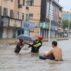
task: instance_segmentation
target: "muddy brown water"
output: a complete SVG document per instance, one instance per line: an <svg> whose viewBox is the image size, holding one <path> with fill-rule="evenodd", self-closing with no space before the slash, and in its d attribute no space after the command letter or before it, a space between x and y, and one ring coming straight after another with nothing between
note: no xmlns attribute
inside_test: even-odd
<svg viewBox="0 0 71 71"><path fill-rule="evenodd" d="M5 45L1 45L0 48L0 71L71 71L71 40L65 40L63 41L59 41L59 46L61 46L63 51L63 57L64 61L59 61L59 62L48 60L40 60L38 56L38 55L31 56L30 49L26 49L26 50L23 48L20 53L19 55L18 53L18 55L14 53L14 50L15 46ZM45 52L46 51L47 51L51 48L47 47L49 45L46 43L44 43L42 48L40 50L40 54Z"/></svg>

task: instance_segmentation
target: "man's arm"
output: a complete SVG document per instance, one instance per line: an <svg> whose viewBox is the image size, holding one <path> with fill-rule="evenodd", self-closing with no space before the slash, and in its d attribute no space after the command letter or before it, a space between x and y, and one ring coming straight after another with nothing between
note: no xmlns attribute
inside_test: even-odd
<svg viewBox="0 0 71 71"><path fill-rule="evenodd" d="M48 56L52 54L52 50L51 49L48 53L44 54L44 56Z"/></svg>
<svg viewBox="0 0 71 71"><path fill-rule="evenodd" d="M42 43L38 43L38 44L33 45L33 47L38 47L42 45Z"/></svg>
<svg viewBox="0 0 71 71"><path fill-rule="evenodd" d="M61 57L63 61L62 54L62 49L60 47Z"/></svg>
<svg viewBox="0 0 71 71"><path fill-rule="evenodd" d="M30 46L28 47L32 47L33 45L33 43L30 43L26 42L24 43Z"/></svg>

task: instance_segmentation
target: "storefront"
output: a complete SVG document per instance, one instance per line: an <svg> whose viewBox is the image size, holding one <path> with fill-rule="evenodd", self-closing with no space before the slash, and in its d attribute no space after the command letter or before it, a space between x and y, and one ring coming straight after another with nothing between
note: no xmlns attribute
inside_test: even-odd
<svg viewBox="0 0 71 71"><path fill-rule="evenodd" d="M51 28L51 38L56 38L58 35L58 29L57 25L53 24Z"/></svg>
<svg viewBox="0 0 71 71"><path fill-rule="evenodd" d="M16 31L18 30L16 29L20 29L21 31L21 27L22 21L18 19L11 18L7 16L2 16L1 21L1 25L2 23L1 27L3 24L3 26L0 30L0 38L15 38L17 35Z"/></svg>
<svg viewBox="0 0 71 71"><path fill-rule="evenodd" d="M3 28L0 27L0 38L2 38L3 32Z"/></svg>
<svg viewBox="0 0 71 71"><path fill-rule="evenodd" d="M18 19L10 19L10 21L9 28L10 26L13 31L10 33L14 34L12 36L12 38L15 38L19 35L23 33L22 26L22 21Z"/></svg>
<svg viewBox="0 0 71 71"><path fill-rule="evenodd" d="M48 34L49 30L48 31L49 28L48 23L44 22L42 23L40 23L40 35L41 35L45 38L43 39L47 39L48 38Z"/></svg>
<svg viewBox="0 0 71 71"><path fill-rule="evenodd" d="M0 38L2 38L3 32L3 24L1 20L1 15L0 18Z"/></svg>

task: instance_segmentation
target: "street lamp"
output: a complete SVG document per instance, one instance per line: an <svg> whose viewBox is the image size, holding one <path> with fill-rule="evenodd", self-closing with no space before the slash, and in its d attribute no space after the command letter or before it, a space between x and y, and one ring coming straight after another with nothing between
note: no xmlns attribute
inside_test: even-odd
<svg viewBox="0 0 71 71"><path fill-rule="evenodd" d="M69 18L68 25L68 39L69 37L70 33L69 35L70 27L70 12L68 18Z"/></svg>
<svg viewBox="0 0 71 71"><path fill-rule="evenodd" d="M50 37L51 39L51 20L52 22L51 17L51 13L52 7L51 9L53 0L51 0L50 3L49 15L50 22L49 23L49 28L48 39L49 43L51 41Z"/></svg>

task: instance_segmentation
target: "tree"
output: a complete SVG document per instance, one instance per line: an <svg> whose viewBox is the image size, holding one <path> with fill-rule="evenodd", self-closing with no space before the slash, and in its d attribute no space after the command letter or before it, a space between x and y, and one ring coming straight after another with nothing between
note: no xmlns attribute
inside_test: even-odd
<svg viewBox="0 0 71 71"><path fill-rule="evenodd" d="M63 20L63 26L64 30L66 28L68 28L68 24L70 24L70 27L69 27L71 30L71 21L67 20Z"/></svg>

